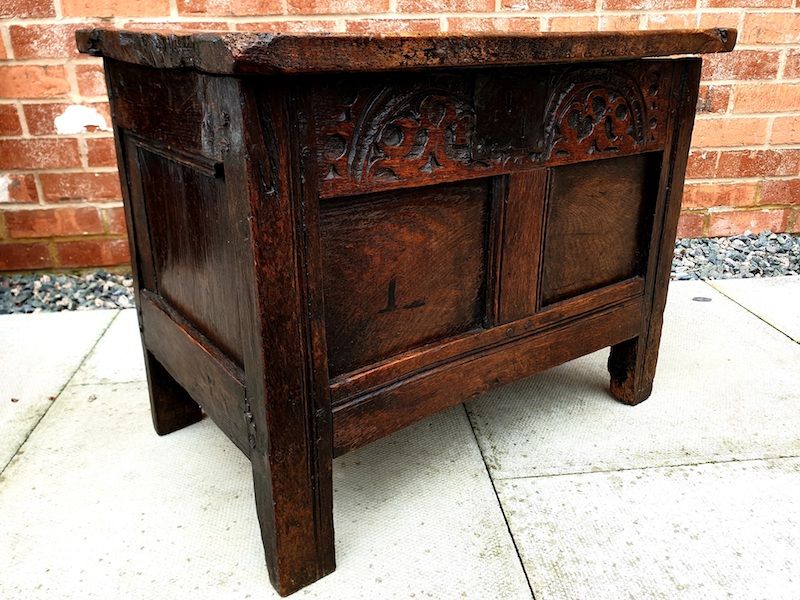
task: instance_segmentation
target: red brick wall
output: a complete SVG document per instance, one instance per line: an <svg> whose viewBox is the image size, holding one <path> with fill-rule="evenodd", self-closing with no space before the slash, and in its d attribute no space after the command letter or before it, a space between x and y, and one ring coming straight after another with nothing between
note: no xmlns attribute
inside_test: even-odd
<svg viewBox="0 0 800 600"><path fill-rule="evenodd" d="M128 27L168 27L275 31L428 32L608 30L733 26L740 30L738 51L706 60L680 231L683 236L714 236L761 230L800 231L800 0L0 0L0 271L124 264L128 256L100 61L76 54L72 33L76 28L94 23Z"/></svg>

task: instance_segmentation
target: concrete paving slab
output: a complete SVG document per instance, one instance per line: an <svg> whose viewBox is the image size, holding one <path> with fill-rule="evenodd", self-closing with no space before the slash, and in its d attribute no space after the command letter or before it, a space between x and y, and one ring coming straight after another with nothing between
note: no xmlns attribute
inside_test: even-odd
<svg viewBox="0 0 800 600"><path fill-rule="evenodd" d="M508 480L497 482L498 492L537 599L551 600L618 600L622 598L662 600L703 600L729 598L792 600L800 598L800 519L800 458L771 460Z"/></svg>
<svg viewBox="0 0 800 600"><path fill-rule="evenodd" d="M800 347L795 343L703 282L674 282L670 288L660 359L653 395L637 407L621 405L608 394L607 349L495 391L467 405L484 456L494 479L739 459L800 455ZM710 302L696 301L692 298L711 298Z"/></svg>
<svg viewBox="0 0 800 600"><path fill-rule="evenodd" d="M105 310L75 312L2 315L0 319L0 471L6 465L51 404L50 398L56 396L67 383L86 355L118 312Z"/></svg>
<svg viewBox="0 0 800 600"><path fill-rule="evenodd" d="M0 564L4 565L0 585L0 598L238 598L277 598L268 581L255 513L249 463L208 419L161 439L152 432L145 383L120 384L69 386L46 416L0 479ZM455 408L334 461L335 513L338 570L297 594L297 598L351 599L416 598L530 599L529 588L462 406Z"/></svg>
<svg viewBox="0 0 800 600"><path fill-rule="evenodd" d="M137 317L135 309L120 310L119 315L108 329L87 359L75 375L73 383L83 384L94 383L115 383L139 381L146 381L143 353Z"/></svg>
<svg viewBox="0 0 800 600"><path fill-rule="evenodd" d="M788 336L800 344L800 276L721 280L708 281L710 285Z"/></svg>

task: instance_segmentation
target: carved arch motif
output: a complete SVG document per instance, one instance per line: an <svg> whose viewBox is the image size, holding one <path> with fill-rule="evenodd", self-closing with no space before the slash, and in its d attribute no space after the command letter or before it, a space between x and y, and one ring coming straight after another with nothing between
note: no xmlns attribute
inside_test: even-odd
<svg viewBox="0 0 800 600"><path fill-rule="evenodd" d="M655 130L661 125L655 115L648 117L649 112L648 99L654 109L657 103L644 96L654 96L659 93L658 72L651 73L651 85L645 90L628 74L613 68L583 69L562 74L555 85L546 110L545 125L547 157L559 161L605 154L613 155L634 153L644 151L650 141L649 130Z"/></svg>
<svg viewBox="0 0 800 600"><path fill-rule="evenodd" d="M370 178L393 179L420 174L430 174L453 163L466 164L471 160L470 138L473 130L474 112L470 104L464 99L444 90L423 90L404 96L368 111L361 127L356 127L350 171L359 182Z"/></svg>
<svg viewBox="0 0 800 600"><path fill-rule="evenodd" d="M369 95L356 93L339 106L340 112L334 123L324 132L323 159L325 180L348 178L363 184L372 181L395 181L429 175L439 170L469 164L471 160L471 138L474 128L474 110L469 102L460 95L444 89L420 88L409 90L383 88Z"/></svg>

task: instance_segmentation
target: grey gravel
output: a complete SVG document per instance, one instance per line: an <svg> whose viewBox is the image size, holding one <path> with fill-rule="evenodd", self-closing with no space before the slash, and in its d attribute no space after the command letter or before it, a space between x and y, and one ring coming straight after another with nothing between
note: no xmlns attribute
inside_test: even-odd
<svg viewBox="0 0 800 600"><path fill-rule="evenodd" d="M672 279L680 280L695 279L717 279L767 277L800 274L800 235L765 233L757 235L744 235L725 238L684 238L677 240L672 265ZM113 309L133 307L132 278L130 274L117 274L100 270L82 275L54 274L0 275L0 314L44 312L55 312L63 310Z"/></svg>
<svg viewBox="0 0 800 600"><path fill-rule="evenodd" d="M766 232L756 235L744 235L725 238L686 238L677 240L672 265L672 279L680 280L697 279L719 279L768 277L800 274L800 235L780 234Z"/></svg>
<svg viewBox="0 0 800 600"><path fill-rule="evenodd" d="M110 273L104 270L100 270L82 275L56 274L0 275L0 314L47 312L56 312L64 310L114 309L133 307L133 281L131 275Z"/></svg>

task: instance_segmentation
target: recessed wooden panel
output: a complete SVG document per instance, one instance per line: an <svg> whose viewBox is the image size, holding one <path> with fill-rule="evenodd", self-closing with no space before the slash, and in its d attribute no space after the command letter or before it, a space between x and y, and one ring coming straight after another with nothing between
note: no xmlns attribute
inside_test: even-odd
<svg viewBox="0 0 800 600"><path fill-rule="evenodd" d="M653 153L552 168L547 207L541 289L542 304L547 305L616 282L642 274L646 256L646 244L652 224L660 153Z"/></svg>
<svg viewBox="0 0 800 600"><path fill-rule="evenodd" d="M432 341L463 332L479 325L484 311L484 298L489 180L475 181L367 196L321 204L320 228L329 369L332 375L344 373Z"/></svg>
<svg viewBox="0 0 800 600"><path fill-rule="evenodd" d="M213 164L198 157L195 163L183 156L170 157L168 153L155 148L139 147L137 156L155 277L155 291L162 296L215 344L232 358L241 361L242 349L238 310L240 288L235 277L238 272L235 239L236 228L224 195L224 180L215 174Z"/></svg>

